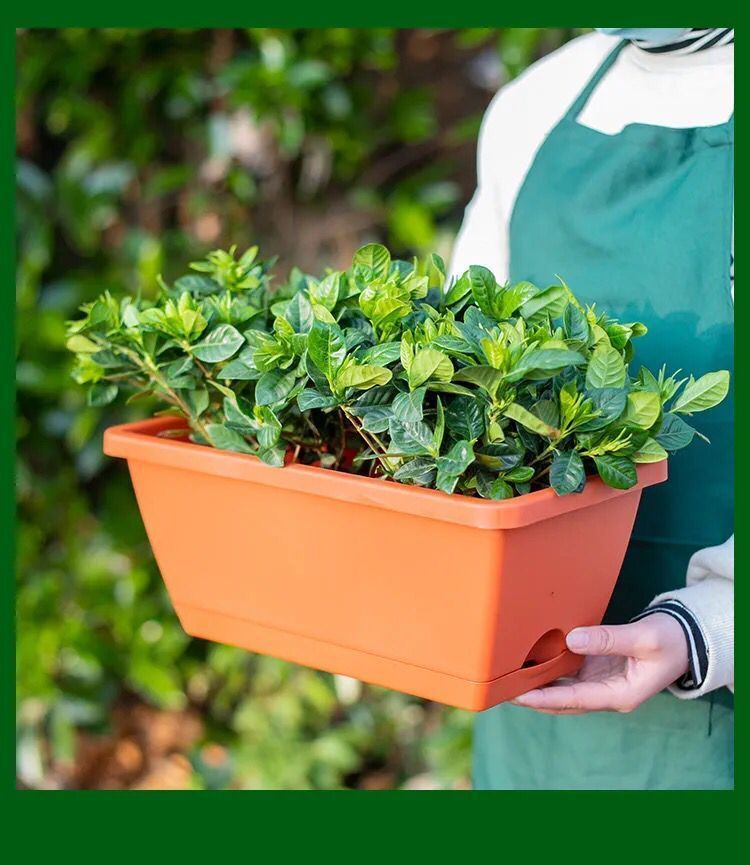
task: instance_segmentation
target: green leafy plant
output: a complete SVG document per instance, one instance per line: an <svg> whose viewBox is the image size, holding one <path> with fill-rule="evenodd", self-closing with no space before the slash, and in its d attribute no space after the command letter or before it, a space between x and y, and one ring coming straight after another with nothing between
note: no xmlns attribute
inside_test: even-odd
<svg viewBox="0 0 750 865"><path fill-rule="evenodd" d="M647 333L643 323L620 323L592 306L582 306L567 285L498 284L490 270L475 265L447 286L443 261L436 255L410 262L394 260L383 245L362 246L348 271L329 271L319 278L293 270L287 283L273 290L270 263L259 260L256 246L238 257L235 249L211 253L171 286L164 283L156 300L127 297L117 301L109 293L82 308L85 316L69 325L68 347L78 355L74 376L89 387L88 400L95 407L111 402L125 388L133 401L152 394L188 423L193 441L252 455L278 468L290 460L387 477L395 481L498 500L550 486L560 495L582 491L588 474L596 473L611 487L626 489L637 483L636 464L664 460L669 452L687 446L697 433L682 417L717 406L729 391L729 372L710 372L696 379L641 369L632 377L629 370L634 339Z"/></svg>

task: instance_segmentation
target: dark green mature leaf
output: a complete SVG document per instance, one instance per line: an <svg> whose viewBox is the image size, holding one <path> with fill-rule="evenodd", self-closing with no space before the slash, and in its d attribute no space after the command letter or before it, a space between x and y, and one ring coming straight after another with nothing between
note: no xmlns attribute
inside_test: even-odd
<svg viewBox="0 0 750 865"><path fill-rule="evenodd" d="M627 391L623 388L591 388L586 390L586 395L592 402L595 407L601 414L580 427L580 431L593 431L605 427L621 416L625 409L627 401Z"/></svg>
<svg viewBox="0 0 750 865"><path fill-rule="evenodd" d="M585 313L576 304L569 302L565 308L563 320L566 337L571 340L583 343L587 343L590 335L590 328Z"/></svg>
<svg viewBox="0 0 750 865"><path fill-rule="evenodd" d="M460 476L474 461L475 457L471 442L466 440L461 440L454 444L445 456L439 457L437 461L438 473L446 476L451 475Z"/></svg>
<svg viewBox="0 0 750 865"><path fill-rule="evenodd" d="M409 422L405 423L392 417L389 422L389 432L392 444L392 449L395 453L415 455L433 455L433 431L425 422Z"/></svg>
<svg viewBox="0 0 750 865"><path fill-rule="evenodd" d="M499 478L485 472L479 472L476 477L476 485L477 491L482 498L493 500L502 500L512 498L514 495L513 490L509 483L502 478Z"/></svg>
<svg viewBox="0 0 750 865"><path fill-rule="evenodd" d="M334 407L338 404L338 400L334 395L322 393L313 389L303 389L297 396L297 401L300 411L306 412L315 409L325 409Z"/></svg>
<svg viewBox="0 0 750 865"><path fill-rule="evenodd" d="M582 458L575 450L556 453L552 461L550 471L550 484L559 496L581 491L585 482L585 472Z"/></svg>
<svg viewBox="0 0 750 865"><path fill-rule="evenodd" d="M232 325L222 324L215 328L200 342L191 347L192 354L200 360L205 362L214 363L226 360L236 353L244 342L244 337Z"/></svg>
<svg viewBox="0 0 750 865"><path fill-rule="evenodd" d="M426 392L426 387L420 387L413 391L399 394L393 401L391 409L393 417L400 421L405 423L421 421L423 418L423 405Z"/></svg>
<svg viewBox="0 0 750 865"><path fill-rule="evenodd" d="M500 443L485 445L475 451L476 460L487 468L499 472L512 470L522 463L524 456L524 451L511 442L507 441Z"/></svg>
<svg viewBox="0 0 750 865"><path fill-rule="evenodd" d="M459 396L448 404L446 411L446 425L451 434L460 439L475 441L485 432L485 416L483 404L473 397Z"/></svg>
<svg viewBox="0 0 750 865"><path fill-rule="evenodd" d="M692 441L695 435L695 430L680 417L672 413L668 413L663 416L661 428L655 437L655 440L668 451L677 451L689 445Z"/></svg>
<svg viewBox="0 0 750 865"><path fill-rule="evenodd" d="M253 453L253 450L240 433L230 428L223 424L208 424L206 428L211 444L216 448L243 453Z"/></svg>
<svg viewBox="0 0 750 865"><path fill-rule="evenodd" d="M435 461L430 457L416 457L407 461L395 471L393 476L395 480L405 483L410 483L425 487L429 487L434 483L437 473L437 469Z"/></svg>
<svg viewBox="0 0 750 865"><path fill-rule="evenodd" d="M609 486L618 489L629 489L637 483L637 474L634 461L626 457L609 454L593 458L598 472L603 481Z"/></svg>
<svg viewBox="0 0 750 865"><path fill-rule="evenodd" d="M386 366L400 359L400 342L388 342L376 345L358 353L358 359L361 363L365 363L380 366Z"/></svg>

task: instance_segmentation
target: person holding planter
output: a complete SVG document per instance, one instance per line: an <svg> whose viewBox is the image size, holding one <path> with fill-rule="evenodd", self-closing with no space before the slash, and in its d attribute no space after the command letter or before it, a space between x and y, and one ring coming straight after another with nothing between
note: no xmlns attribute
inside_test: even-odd
<svg viewBox="0 0 750 865"><path fill-rule="evenodd" d="M477 191L467 210L451 269L458 274L469 264L484 264L499 279L547 284L562 272L584 302L596 302L622 320L641 319L649 323L649 339L636 349L636 362L696 370L733 367L732 211L733 194L733 31L720 28L676 29L607 29L578 38L538 63L500 93L487 112L480 135ZM479 715L475 734L474 779L477 789L724 789L733 787L733 409L731 397L698 428L711 440L710 464L704 445L678 455L670 462L670 482L646 491L615 593L603 626L577 629L566 635L569 649L587 657L577 676L531 692Z"/></svg>

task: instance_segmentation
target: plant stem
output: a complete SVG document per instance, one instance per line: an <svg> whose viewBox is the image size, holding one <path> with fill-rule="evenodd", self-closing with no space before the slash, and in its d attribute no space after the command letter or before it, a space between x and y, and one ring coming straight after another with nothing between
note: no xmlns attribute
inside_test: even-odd
<svg viewBox="0 0 750 865"><path fill-rule="evenodd" d="M369 436L374 434L367 433L355 418L346 408L342 406L341 410L356 431L375 455L387 473L392 474L393 468L385 454L385 449L383 445L379 440L375 443ZM380 453L378 448L381 449Z"/></svg>

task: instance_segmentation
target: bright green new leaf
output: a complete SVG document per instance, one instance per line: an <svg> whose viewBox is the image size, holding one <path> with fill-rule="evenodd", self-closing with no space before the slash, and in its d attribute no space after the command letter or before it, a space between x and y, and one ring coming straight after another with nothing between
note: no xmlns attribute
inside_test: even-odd
<svg viewBox="0 0 750 865"><path fill-rule="evenodd" d="M650 391L633 391L627 395L627 401L623 420L629 424L644 429L648 429L654 425L658 419L661 411L661 403L659 395Z"/></svg>
<svg viewBox="0 0 750 865"><path fill-rule="evenodd" d="M645 463L660 462L668 458L668 452L653 438L648 438L646 441L633 456L632 459L637 463Z"/></svg>
<svg viewBox="0 0 750 865"><path fill-rule="evenodd" d="M392 374L389 369L371 364L364 364L360 365L350 365L343 368L338 372L335 378L335 387L338 392L351 387L363 390L379 385L385 385L391 380Z"/></svg>
<svg viewBox="0 0 750 865"><path fill-rule="evenodd" d="M625 365L621 354L610 345L602 343L597 346L592 354L586 375L586 385L588 389L595 388L621 388L625 383L627 374Z"/></svg>
<svg viewBox="0 0 750 865"><path fill-rule="evenodd" d="M430 348L425 348L416 352L408 370L408 379L410 388L414 390L429 380L448 381L452 379L454 370L450 358L440 351Z"/></svg>
<svg viewBox="0 0 750 865"><path fill-rule="evenodd" d="M560 430L546 423L530 411L516 403L511 403L504 411L505 416L513 419L532 432L536 433L547 438L555 438L559 436Z"/></svg>
<svg viewBox="0 0 750 865"><path fill-rule="evenodd" d="M366 267L371 269L375 277L384 278L387 276L391 261L391 257L389 252L383 245L372 243L362 247L354 254L353 265Z"/></svg>
<svg viewBox="0 0 750 865"><path fill-rule="evenodd" d="M718 404L726 397L729 387L729 373L725 370L705 374L696 380L691 376L683 390L672 405L671 411L686 414L691 414L712 408Z"/></svg>

